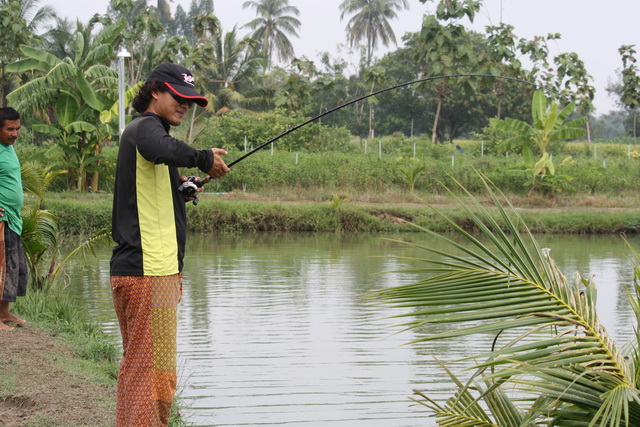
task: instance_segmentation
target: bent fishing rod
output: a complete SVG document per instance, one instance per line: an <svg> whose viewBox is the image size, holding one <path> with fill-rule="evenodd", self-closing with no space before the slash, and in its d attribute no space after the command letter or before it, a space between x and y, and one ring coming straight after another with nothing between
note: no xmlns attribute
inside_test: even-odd
<svg viewBox="0 0 640 427"><path fill-rule="evenodd" d="M493 78L518 82L536 87L540 86L533 82L515 77L477 73L457 73L459 74L440 75L427 77L406 82L372 92L353 99L340 105L327 110L291 128L254 148L240 157L226 165L230 168L255 153L267 146L274 143L281 138L331 113L368 98L390 91L415 84L450 78L471 77ZM194 183L199 187L212 180L211 176L207 176L199 181L195 181L195 177L189 177L189 182Z"/></svg>
<svg viewBox="0 0 640 427"><path fill-rule="evenodd" d="M420 83L448 78L469 77L481 77L492 78L515 81L537 87L540 85L520 78L487 74L461 73L456 74L433 76L406 82L372 92L353 99L336 107L330 109L293 127L271 139L265 142L228 164L227 165L229 168L250 156L256 152L285 136L323 117L329 114L353 104L371 97L390 91L415 84Z"/></svg>

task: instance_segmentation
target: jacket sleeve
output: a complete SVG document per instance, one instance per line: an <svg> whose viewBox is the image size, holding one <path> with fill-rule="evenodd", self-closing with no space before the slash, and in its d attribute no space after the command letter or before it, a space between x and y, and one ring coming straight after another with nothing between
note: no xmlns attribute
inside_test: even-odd
<svg viewBox="0 0 640 427"><path fill-rule="evenodd" d="M204 173L209 172L213 166L213 153L210 149L204 150L197 150L190 146L184 142L174 138L167 133L161 123L156 119L150 117L143 119L144 121L139 128L137 137L135 138L137 151L147 160L157 164L164 164L177 167L196 167Z"/></svg>

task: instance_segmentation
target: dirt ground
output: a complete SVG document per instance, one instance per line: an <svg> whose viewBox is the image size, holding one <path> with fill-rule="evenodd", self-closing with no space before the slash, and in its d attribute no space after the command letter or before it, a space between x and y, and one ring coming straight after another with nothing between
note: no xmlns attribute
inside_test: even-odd
<svg viewBox="0 0 640 427"><path fill-rule="evenodd" d="M85 368L86 364L72 353L63 343L45 332L39 331L28 325L14 330L0 333L0 426L12 427L33 426L43 427L52 426L112 426L115 422L115 385Z"/></svg>

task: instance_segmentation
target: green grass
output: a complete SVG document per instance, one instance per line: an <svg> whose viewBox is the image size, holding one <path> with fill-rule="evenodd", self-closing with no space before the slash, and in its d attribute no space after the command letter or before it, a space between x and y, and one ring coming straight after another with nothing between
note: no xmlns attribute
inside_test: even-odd
<svg viewBox="0 0 640 427"><path fill-rule="evenodd" d="M12 307L15 311L33 321L40 327L61 337L70 344L75 354L85 359L97 363L99 367L113 377L113 372L116 365L119 353L111 339L96 324L89 321L83 307L79 306L68 290L53 286L40 290L30 288L25 297L18 298Z"/></svg>

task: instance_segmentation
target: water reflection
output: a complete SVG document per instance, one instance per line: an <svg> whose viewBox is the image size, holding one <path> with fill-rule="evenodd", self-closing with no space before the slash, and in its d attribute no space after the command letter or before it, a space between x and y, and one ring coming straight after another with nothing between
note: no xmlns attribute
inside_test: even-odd
<svg viewBox="0 0 640 427"><path fill-rule="evenodd" d="M414 281L414 277L398 273L379 275L375 273L405 268L410 265L405 261L376 256L414 257L423 255L418 250L373 236L305 235L277 235L256 234L248 236L215 236L193 235L189 237L184 278L184 293L179 314L179 355L182 401L190 407L189 421L202 426L282 425L319 426L417 426L434 425L421 406L408 401L412 389L428 390L431 396L447 397L450 390L449 378L433 364L432 354L445 361L464 356L466 348L490 348L491 337L468 337L460 340L403 346L420 334L437 332L444 325L435 325L423 330L394 334L399 328L391 328L398 320L385 319L391 312L363 301L369 291ZM614 337L625 338L631 334L632 319L621 284L631 284L632 272L623 241L617 237L543 237L539 238L543 246L552 248L552 255L567 274L577 270L593 275L599 289L599 309L604 322ZM74 292L88 308L93 318L116 338L118 333L108 283L108 251L103 251L99 260L76 264L67 270ZM400 238L431 246L440 244L423 235L411 234Z"/></svg>

